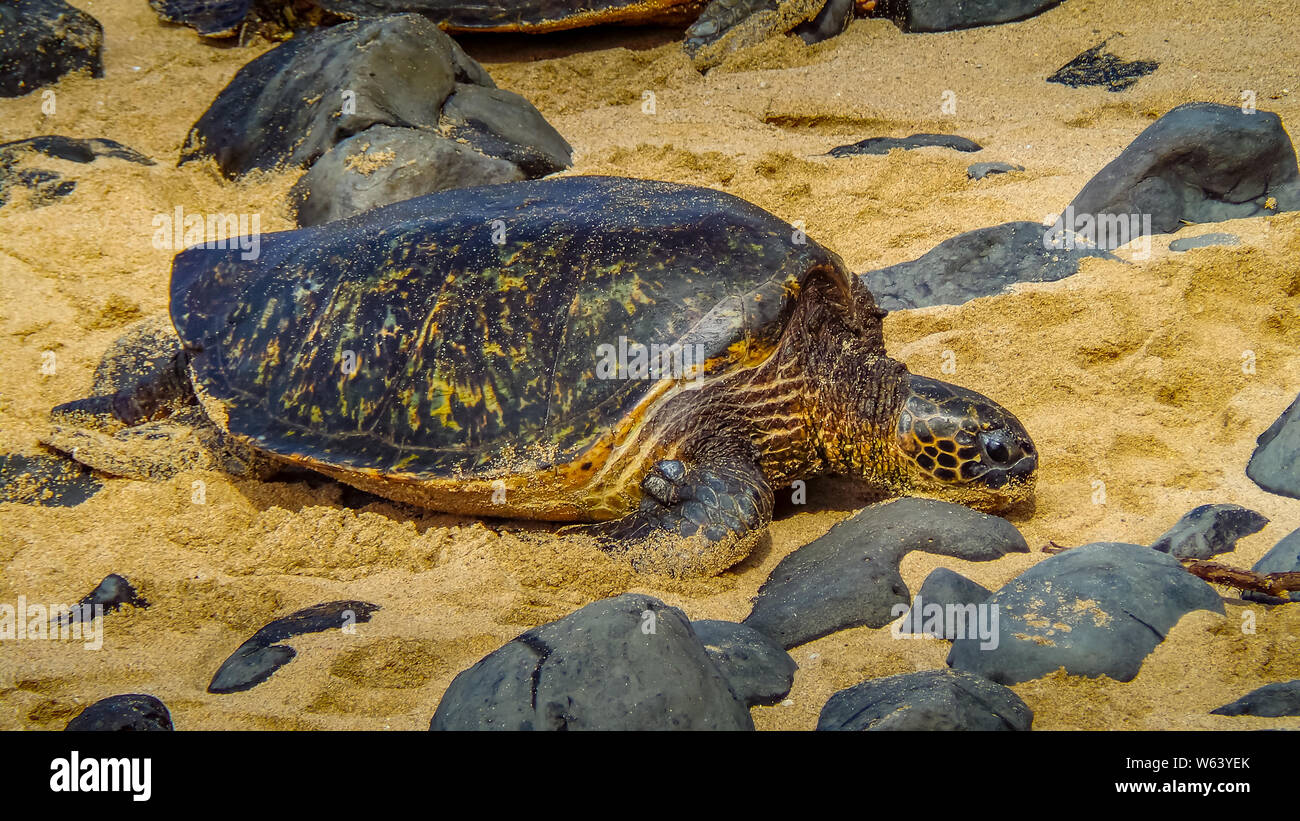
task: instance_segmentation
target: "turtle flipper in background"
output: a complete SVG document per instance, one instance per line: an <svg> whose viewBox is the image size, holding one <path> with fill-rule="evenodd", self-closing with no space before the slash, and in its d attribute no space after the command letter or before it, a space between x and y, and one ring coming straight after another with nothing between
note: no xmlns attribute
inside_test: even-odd
<svg viewBox="0 0 1300 821"><path fill-rule="evenodd" d="M711 454L689 465L675 458L656 462L640 483L643 494L639 509L621 519L566 528L562 532L592 535L607 553L628 557L638 571L660 572L675 576L717 574L749 554L771 520L774 500L772 488L753 460L738 453Z"/></svg>

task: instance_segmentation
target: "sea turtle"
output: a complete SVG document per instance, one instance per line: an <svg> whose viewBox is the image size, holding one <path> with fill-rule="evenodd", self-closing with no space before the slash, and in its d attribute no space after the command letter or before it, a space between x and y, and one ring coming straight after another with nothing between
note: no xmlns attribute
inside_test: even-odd
<svg viewBox="0 0 1300 821"><path fill-rule="evenodd" d="M839 257L770 213L727 193L686 185L615 177L575 176L445 191L405 201L325 225L263 236L255 260L242 248L189 247L172 264L170 314L180 343L153 336L156 354L138 355L130 369L153 375L134 387L55 408L52 445L101 470L147 476L169 472L141 461L167 461L159 415L183 410L187 431L200 415L213 422L184 451L191 464L207 442L222 450L211 462L258 475L258 462L304 466L379 496L453 513L571 522L644 568L677 574L718 573L748 554L771 518L775 490L814 474L848 474L894 493L937 494L985 509L1001 510L1031 495L1038 457L1029 436L1014 415L981 394L910 373L884 352L881 309ZM140 422L150 427L151 450L120 453Z"/></svg>
<svg viewBox="0 0 1300 821"><path fill-rule="evenodd" d="M809 43L827 39L845 30L857 7L867 11L875 6L874 0L731 0L557 0L513 0L498 2L467 2L463 0L150 0L151 5L163 20L193 26L202 36L233 37L250 19L260 19L281 26L294 27L405 12L421 13L446 30L460 32L521 32L540 33L614 23L682 23L695 20L686 33L686 47L702 69L718 63L726 52L795 30Z"/></svg>

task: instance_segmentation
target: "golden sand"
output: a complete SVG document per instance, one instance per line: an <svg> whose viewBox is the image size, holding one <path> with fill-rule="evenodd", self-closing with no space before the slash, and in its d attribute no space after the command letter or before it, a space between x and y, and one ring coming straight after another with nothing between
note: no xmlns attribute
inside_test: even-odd
<svg viewBox="0 0 1300 821"><path fill-rule="evenodd" d="M465 38L499 84L531 99L575 147L574 173L622 174L718 187L802 225L859 271L911 259L960 231L1056 212L1154 118L1186 100L1239 103L1243 89L1300 131L1300 56L1292 6L1241 0L1074 0L1026 22L940 35L904 35L885 20L859 20L840 38L809 48L793 38L759 45L700 77L669 31L605 30L526 39ZM157 483L114 480L84 505L67 509L0 504L0 602L75 602L111 571L127 575L154 606L107 615L104 649L91 653L75 643L27 641L0 644L0 728L60 728L87 704L114 693L147 692L164 699L178 728L424 728L453 676L520 632L600 598L631 591L653 594L698 619L740 619L776 562L850 513L857 501L828 483L810 483L809 509L782 508L768 545L719 578L673 582L639 575L547 527L422 514L380 502L359 511L340 506L337 486L244 481L204 472ZM1013 410L1032 433L1043 457L1036 508L1015 520L1035 552L981 565L912 553L901 568L912 592L941 564L995 589L1045 557L1039 547L1113 540L1148 543L1196 504L1241 503L1272 519L1224 560L1247 567L1300 523L1300 502L1264 493L1243 475L1256 438L1300 391L1300 213L1183 229L1180 235L1231 230L1243 245L1172 254L1158 236L1150 260L1087 262L1075 277L965 304L892 315L885 324L889 349L915 371L981 390ZM185 28L160 26L145 2L73 0L105 25L105 78L68 77L56 86L57 113L42 115L40 94L0 101L0 142L42 134L113 138L160 161L149 168L114 160L58 165L79 183L73 195L45 208L0 208L0 450L36 453L50 406L84 395L99 356L130 321L165 311L171 251L154 249L152 217L174 211L259 213L264 232L292 228L284 197L300 171L226 183L210 163L174 167L187 130L240 66L269 47L209 48ZM1300 677L1300 607L1245 606L1232 595L1226 615L1189 614L1128 684L1056 675L1017 686L1043 729L1295 728L1298 720L1213 717L1207 711L1265 683ZM831 693L870 677L941 667L949 645L860 627L794 649L800 668L788 704L754 710L760 729L810 729ZM384 608L352 635L336 631L294 638L299 657L248 693L208 695L211 674L236 647L270 619L321 601L371 600ZM1160 69L1123 94L1046 84L1043 79L1084 49L1116 33L1108 48L1123 57L1159 60ZM819 156L837 144L922 131L956 132L985 146L977 156L937 148L839 160ZM965 166L988 159L1023 164L1027 172L968 181ZM45 351L55 352L57 373L40 373ZM956 375L939 372L947 351L955 355ZM1255 613L1256 632L1243 633L1243 611Z"/></svg>

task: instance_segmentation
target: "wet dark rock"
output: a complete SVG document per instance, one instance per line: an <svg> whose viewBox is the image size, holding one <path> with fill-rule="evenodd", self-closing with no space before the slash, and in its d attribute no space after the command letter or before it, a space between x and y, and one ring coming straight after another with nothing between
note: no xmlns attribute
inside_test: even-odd
<svg viewBox="0 0 1300 821"><path fill-rule="evenodd" d="M977 638L956 639L947 659L951 667L972 672L1005 685L1042 677L1062 667L1070 674L1092 677L1105 676L1127 682L1137 675L1143 661L1185 613L1201 609L1223 614L1223 604L1213 587L1187 572L1176 558L1141 546L1121 543L1097 543L1071 549L1044 560L996 592L985 604L998 607L998 634L994 648Z"/></svg>
<svg viewBox="0 0 1300 821"><path fill-rule="evenodd" d="M980 145L964 137L940 134L915 134L905 138L883 137L871 137L855 143L835 147L828 152L828 156L839 157L862 155L884 155L895 149L908 150L925 147L939 147L948 148L967 153L982 150Z"/></svg>
<svg viewBox="0 0 1300 821"><path fill-rule="evenodd" d="M145 165L155 165L153 160L115 141L101 138L81 139L51 135L31 138L0 144L0 207L10 198L14 188L29 188L28 204L33 207L44 206L71 193L76 187L76 181L63 179L60 173L48 169L19 167L41 162L42 158L60 159L78 163L90 163L99 158L114 158Z"/></svg>
<svg viewBox="0 0 1300 821"><path fill-rule="evenodd" d="M1076 240L1072 247L1050 248L1045 246L1046 227L1038 223L1023 220L963 233L944 241L917 259L862 274L879 305L888 311L944 304L961 304L976 298L1000 293L1009 285L1019 282L1046 282L1059 280L1077 272L1081 259L1088 257L1118 259L1111 254Z"/></svg>
<svg viewBox="0 0 1300 821"><path fill-rule="evenodd" d="M87 69L96 79L103 74L101 53L103 34L101 25L93 17L61 0L6 0L0 7L0 97L19 97L53 83L69 72Z"/></svg>
<svg viewBox="0 0 1300 821"><path fill-rule="evenodd" d="M939 32L1011 22L1031 17L1059 4L1062 0L910 0L901 5L898 23L907 32Z"/></svg>
<svg viewBox="0 0 1300 821"><path fill-rule="evenodd" d="M522 180L525 176L518 166L508 161L489 157L464 144L430 131L416 129L375 126L344 141L320 158L294 185L289 195L295 207L298 225L304 227L340 219L383 205L442 190Z"/></svg>
<svg viewBox="0 0 1300 821"><path fill-rule="evenodd" d="M794 31L806 44L810 45L830 39L842 33L852 21L855 13L856 0L829 0L815 18L796 27Z"/></svg>
<svg viewBox="0 0 1300 821"><path fill-rule="evenodd" d="M1216 246L1234 246L1239 245L1241 241L1239 237L1233 234L1224 232L1214 232L1192 237L1178 238L1169 243L1170 251L1183 252L1197 248Z"/></svg>
<svg viewBox="0 0 1300 821"><path fill-rule="evenodd" d="M900 632L919 634L926 631L925 609L930 605L942 607L949 605L977 605L986 601L993 594L987 588L947 568L937 568L926 577L900 627ZM953 639L939 630L937 638Z"/></svg>
<svg viewBox="0 0 1300 821"><path fill-rule="evenodd" d="M919 672L869 680L834 694L820 713L817 729L860 731L872 730L981 731L1026 731L1031 729L1033 713L1021 698L1010 689L970 673L946 669Z"/></svg>
<svg viewBox="0 0 1300 821"><path fill-rule="evenodd" d="M703 620L693 622L692 626L710 658L724 675L734 692L749 706L776 704L787 696L792 686L797 665L787 652L765 635L745 625L724 621Z"/></svg>
<svg viewBox="0 0 1300 821"><path fill-rule="evenodd" d="M1170 554L1181 559L1205 559L1234 550L1238 540L1261 530L1270 520L1256 512L1237 505L1227 504L1200 505L1183 516L1178 522L1151 545L1153 549Z"/></svg>
<svg viewBox="0 0 1300 821"><path fill-rule="evenodd" d="M292 647L277 643L298 635L320 632L336 628L346 628L354 624L369 622L373 613L380 609L378 605L357 601L336 601L313 606L268 623L237 649L219 668L208 687L210 693L221 694L245 691L266 680L278 669L296 656L296 652Z"/></svg>
<svg viewBox="0 0 1300 821"><path fill-rule="evenodd" d="M0 503L11 502L34 505L68 507L80 504L102 489L103 485L87 467L61 455L0 454Z"/></svg>
<svg viewBox="0 0 1300 821"><path fill-rule="evenodd" d="M96 616L96 607L102 607L102 613L115 612L125 605L142 608L150 607L149 602L142 597L125 577L118 574L110 574L101 581L99 585L66 613L57 618L61 624L92 621Z"/></svg>
<svg viewBox="0 0 1300 821"><path fill-rule="evenodd" d="M1013 164L1004 162L982 162L970 165L967 170L968 177L975 180L981 180L992 174L999 174L1025 170L1023 166Z"/></svg>
<svg viewBox="0 0 1300 821"><path fill-rule="evenodd" d="M1251 568L1253 572L1266 575L1273 573L1300 572L1300 529L1297 529L1281 540L1272 548ZM1284 604L1289 600L1255 591L1245 591L1241 594L1243 599L1269 604ZM1289 601L1300 602L1300 591L1291 591Z"/></svg>
<svg viewBox="0 0 1300 821"><path fill-rule="evenodd" d="M163 702L153 696L145 694L124 694L109 697L93 703L70 721L66 727L65 731L170 731L174 729L170 714Z"/></svg>
<svg viewBox="0 0 1300 821"><path fill-rule="evenodd" d="M699 729L750 730L754 726L744 700L734 693L682 612L646 595L627 594L591 604L557 621L529 630L458 675L446 691L431 722L430 730L604 730Z"/></svg>
<svg viewBox="0 0 1300 821"><path fill-rule="evenodd" d="M1234 702L1212 710L1210 714L1232 716L1246 715L1266 717L1300 716L1300 678L1286 682L1272 683L1252 691Z"/></svg>
<svg viewBox="0 0 1300 821"><path fill-rule="evenodd" d="M1028 552L1026 541L1010 522L957 505L928 499L906 498L868 508L833 527L826 535L794 551L779 563L757 594L752 613L743 621L788 649L843 629L860 626L882 627L902 614L894 609L909 602L910 596L899 572L899 562L914 549L971 561L992 561L1010 552Z"/></svg>
<svg viewBox="0 0 1300 821"><path fill-rule="evenodd" d="M1300 394L1292 403L1257 439L1257 446L1246 468L1246 475L1260 487L1272 493L1300 499Z"/></svg>
<svg viewBox="0 0 1300 821"><path fill-rule="evenodd" d="M1160 64L1155 61L1125 61L1104 50L1106 42L1102 42L1078 55L1047 78L1048 82L1058 83L1074 88L1090 86L1101 86L1112 92L1119 92L1132 86L1140 79L1152 73Z"/></svg>
<svg viewBox="0 0 1300 821"><path fill-rule="evenodd" d="M1300 174L1293 146L1277 114L1256 110L1246 114L1239 107L1197 101L1177 106L1144 130L1125 150L1085 185L1066 210L1083 215L1150 215L1151 231L1170 234L1186 223L1206 223L1300 209Z"/></svg>

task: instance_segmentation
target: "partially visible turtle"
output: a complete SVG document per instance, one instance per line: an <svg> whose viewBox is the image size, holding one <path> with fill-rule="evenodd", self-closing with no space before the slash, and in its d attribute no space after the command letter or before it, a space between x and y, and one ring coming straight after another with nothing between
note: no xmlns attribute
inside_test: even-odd
<svg viewBox="0 0 1300 821"><path fill-rule="evenodd" d="M681 23L693 20L685 44L701 69L717 64L729 51L795 30L809 43L840 34L852 19L855 0L713 0L707 4L702 0L501 0L497 2L467 2L463 0L149 0L163 20L192 26L203 36L222 37L235 35L253 17L291 28L406 12L421 13L446 30L468 32L519 32L540 33L607 24ZM871 0L855 4L869 10L876 4Z"/></svg>
<svg viewBox="0 0 1300 821"><path fill-rule="evenodd" d="M611 177L568 177L447 191L401 202L327 225L263 236L259 257L246 261L239 250L188 248L173 261L170 310L182 351L168 358L166 341L138 372L155 374L128 391L60 406L49 445L67 449L70 414L88 414L118 432L83 444L76 457L109 472L112 461L133 463L133 475L161 474L109 453L129 426L179 408L185 425L200 426L186 386L192 383L208 420L198 442L224 442L255 450L279 463L305 466L380 496L448 512L573 522L643 568L676 573L717 573L749 554L771 517L775 489L818 473L854 476L893 493L937 494L988 509L1002 509L1031 495L1038 458L1028 434L1012 413L977 393L910 373L885 353L880 311L866 288L835 255L766 211L728 194L693 186ZM165 461L166 447L148 453Z"/></svg>

